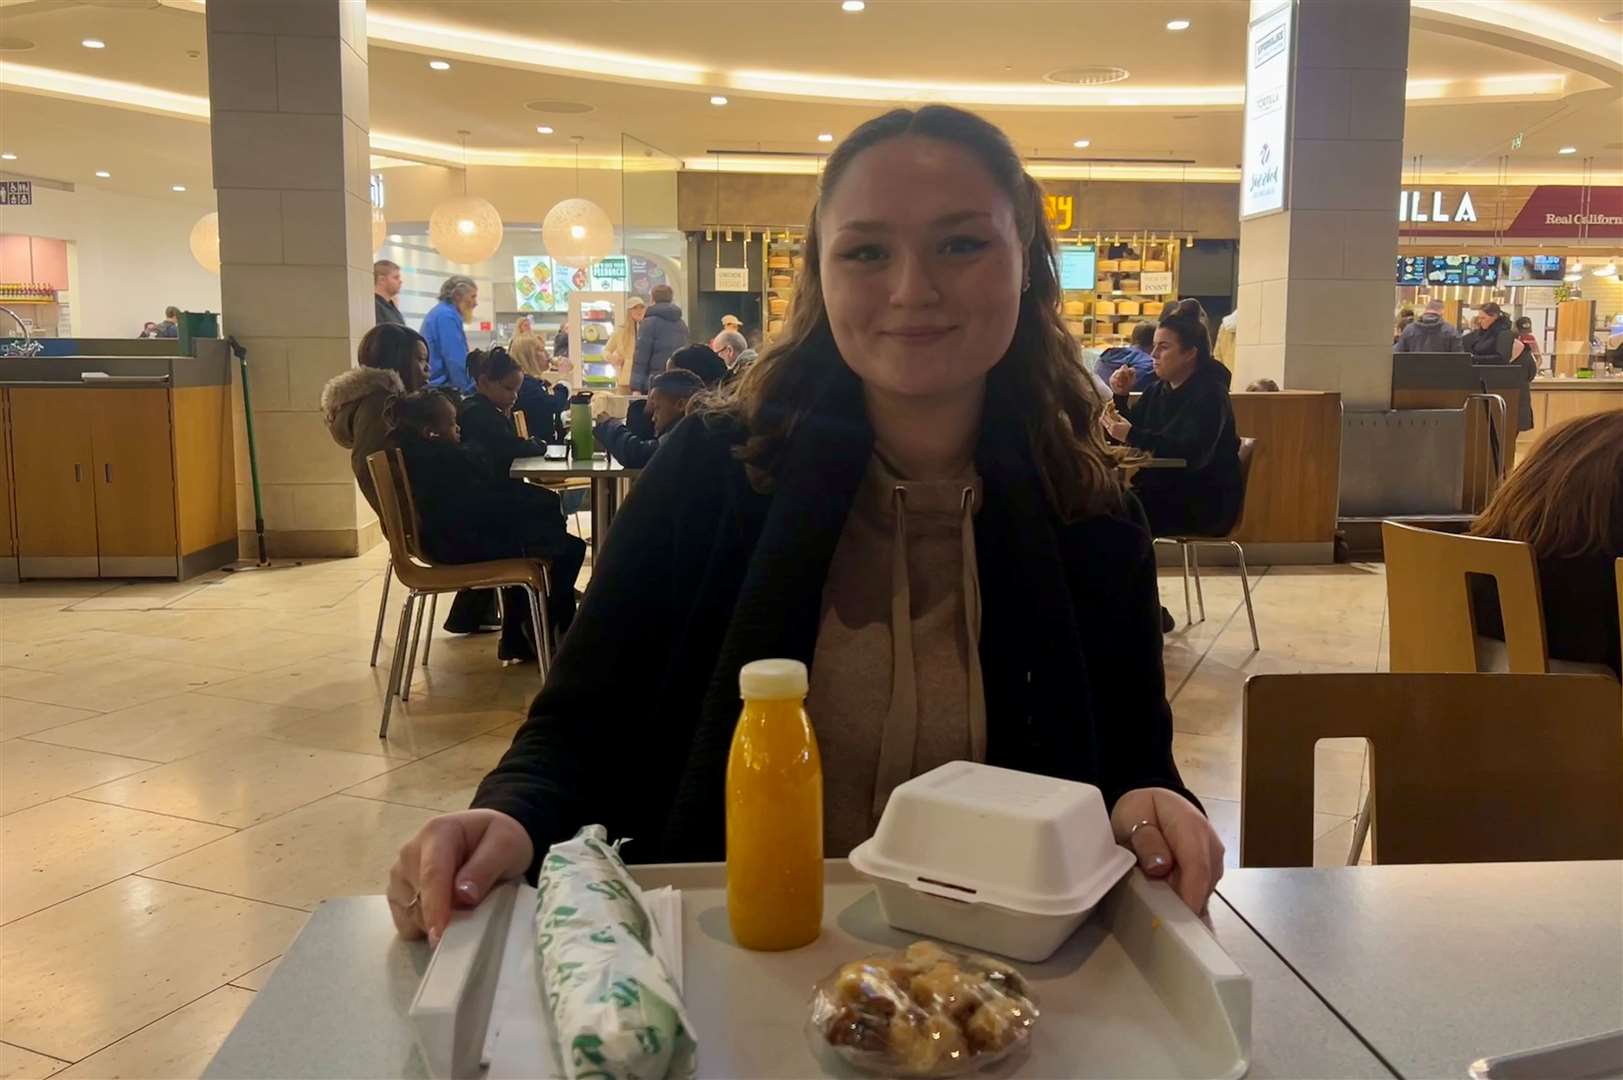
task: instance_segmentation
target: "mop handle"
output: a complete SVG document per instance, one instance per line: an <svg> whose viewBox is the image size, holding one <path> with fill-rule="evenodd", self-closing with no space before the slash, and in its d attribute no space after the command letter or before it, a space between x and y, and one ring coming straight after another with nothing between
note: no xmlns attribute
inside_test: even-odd
<svg viewBox="0 0 1623 1080"><path fill-rule="evenodd" d="M251 484L254 502L255 522L258 550L258 565L268 565L269 561L267 553L254 428L251 404L251 393L245 348L231 335L226 339L229 347L238 360L240 369L245 418L245 424L250 464Z"/></svg>

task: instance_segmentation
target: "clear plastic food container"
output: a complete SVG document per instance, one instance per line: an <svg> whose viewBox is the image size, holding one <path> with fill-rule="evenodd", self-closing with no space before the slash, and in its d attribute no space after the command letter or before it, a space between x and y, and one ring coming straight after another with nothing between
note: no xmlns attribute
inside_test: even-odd
<svg viewBox="0 0 1623 1080"><path fill-rule="evenodd" d="M1090 785L962 761L949 763L898 786L891 795L875 835L849 853L852 866L876 883L882 911L891 926L1025 961L1041 961L1052 955L1136 862L1132 853L1116 844L1100 791Z"/></svg>

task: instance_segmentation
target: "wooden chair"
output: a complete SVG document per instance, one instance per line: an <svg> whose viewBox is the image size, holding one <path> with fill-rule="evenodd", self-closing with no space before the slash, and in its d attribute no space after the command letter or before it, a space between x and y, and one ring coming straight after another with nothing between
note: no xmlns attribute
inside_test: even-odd
<svg viewBox="0 0 1623 1080"><path fill-rule="evenodd" d="M1374 861L1390 864L1623 858L1623 724L1619 723L1617 682L1598 675L1400 674L1257 675L1245 685L1242 762L1241 864L1245 866L1312 866L1313 857L1314 744L1322 738L1363 737L1371 743L1371 783L1376 815Z"/></svg>
<svg viewBox="0 0 1623 1080"><path fill-rule="evenodd" d="M552 646L550 621L545 601L550 594L550 567L544 558L516 558L464 564L436 564L422 550L420 524L408 476L399 450L378 450L366 459L377 491L394 574L409 591L399 620L392 666L378 736L386 739L394 696L408 699L425 601L439 594L461 590L517 586L525 589L529 599L540 672L545 678ZM414 609L417 615L417 629L407 641Z"/></svg>
<svg viewBox="0 0 1623 1080"><path fill-rule="evenodd" d="M1249 481L1257 440L1253 438L1240 438L1238 452L1242 489L1242 502L1241 513L1227 535L1220 537L1193 535L1183 535L1153 538L1155 543L1176 544L1180 549L1183 565L1183 582L1186 605L1186 620L1191 625L1195 622L1190 604L1190 570L1193 563L1195 589L1202 621L1206 618L1198 557L1198 551L1201 546L1228 546L1234 549L1241 573L1243 594L1249 622L1254 651L1260 651L1260 646L1249 586L1249 581L1243 546L1234 537L1240 534L1245 522L1245 504L1249 490Z"/></svg>
<svg viewBox="0 0 1623 1080"><path fill-rule="evenodd" d="M526 439L530 438L526 413L515 408L511 414L516 433L521 439Z"/></svg>

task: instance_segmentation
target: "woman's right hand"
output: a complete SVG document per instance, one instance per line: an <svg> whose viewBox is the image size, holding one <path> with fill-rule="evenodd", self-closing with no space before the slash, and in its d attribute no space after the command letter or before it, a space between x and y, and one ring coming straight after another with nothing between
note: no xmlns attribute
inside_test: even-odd
<svg viewBox="0 0 1623 1080"><path fill-rule="evenodd" d="M1124 364L1111 373L1109 385L1114 394L1124 396L1130 393L1136 381L1137 373L1131 366Z"/></svg>
<svg viewBox="0 0 1623 1080"><path fill-rule="evenodd" d="M500 882L523 875L533 858L534 845L524 827L510 815L490 809L471 809L435 817L403 845L390 872L387 898L398 933L409 940L427 936L431 946L437 946L454 907L473 908Z"/></svg>

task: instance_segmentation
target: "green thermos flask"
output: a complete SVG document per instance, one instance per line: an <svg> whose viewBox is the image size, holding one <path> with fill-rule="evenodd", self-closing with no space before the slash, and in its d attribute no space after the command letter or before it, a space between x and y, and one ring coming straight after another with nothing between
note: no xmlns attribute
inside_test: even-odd
<svg viewBox="0 0 1623 1080"><path fill-rule="evenodd" d="M573 458L578 461L589 462L593 459L595 444L591 411L592 392L583 390L574 395L570 400L570 438Z"/></svg>

